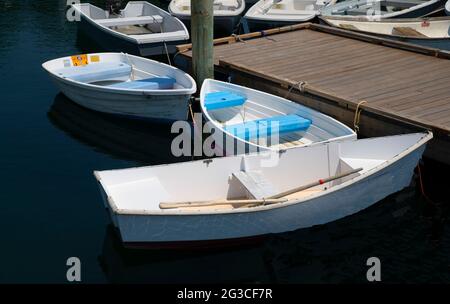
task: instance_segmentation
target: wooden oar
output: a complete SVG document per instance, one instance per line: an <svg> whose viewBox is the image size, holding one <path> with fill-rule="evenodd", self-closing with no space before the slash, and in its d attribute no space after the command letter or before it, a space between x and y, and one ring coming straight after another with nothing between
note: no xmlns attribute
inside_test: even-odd
<svg viewBox="0 0 450 304"><path fill-rule="evenodd" d="M321 184L345 177L358 172L362 170L364 168L358 168L343 173L326 178L315 181L305 185L288 190L269 197L266 199L276 199L284 197L288 195L308 189Z"/></svg>
<svg viewBox="0 0 450 304"><path fill-rule="evenodd" d="M186 207L199 207L221 205L225 204L246 205L265 205L285 202L289 199L283 198L290 194L302 191L315 186L319 185L341 178L345 177L358 172L364 168L358 168L343 173L326 178L298 187L285 191L264 199L231 200L223 200L201 201L172 202L161 202L159 205L160 209L170 209Z"/></svg>
<svg viewBox="0 0 450 304"><path fill-rule="evenodd" d="M221 200L201 201L197 201L175 202L161 202L159 205L160 209L170 209L186 207L198 207L211 206L228 204L241 205L251 205L268 204L279 203L287 201L289 199L283 199L277 198L279 199L257 199L235 200Z"/></svg>

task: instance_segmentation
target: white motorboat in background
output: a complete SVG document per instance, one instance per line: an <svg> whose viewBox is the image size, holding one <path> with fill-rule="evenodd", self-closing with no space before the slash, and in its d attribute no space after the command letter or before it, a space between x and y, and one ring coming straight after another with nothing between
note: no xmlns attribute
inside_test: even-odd
<svg viewBox="0 0 450 304"><path fill-rule="evenodd" d="M94 172L106 206L125 246L143 246L164 247L169 245L190 246L204 242L222 242L296 230L337 220L363 210L391 194L401 190L409 185L415 168L424 151L426 143L432 138L432 133L417 133L413 134L364 139L355 141L326 143L319 145L290 149L282 153L272 152L278 163L274 166L264 166L265 153L260 153L187 162L175 164Z"/></svg>
<svg viewBox="0 0 450 304"><path fill-rule="evenodd" d="M243 26L245 32L250 32L262 30L300 23L310 21L314 19L320 13L319 10L325 6L336 1L337 0L260 0L248 10L244 17Z"/></svg>
<svg viewBox="0 0 450 304"><path fill-rule="evenodd" d="M122 11L118 14L114 14L88 3L74 4L72 6L80 16L80 27L86 34L107 51L119 51L144 56L159 55L168 53L172 54L176 52L176 45L181 44L189 39L189 32L181 21L171 15L162 9L145 1L130 1Z"/></svg>
<svg viewBox="0 0 450 304"><path fill-rule="evenodd" d="M65 57L44 62L43 67L55 82L63 94L78 104L87 108L98 111L132 118L147 119L163 121L186 120L190 96L196 91L196 83L189 75L174 67L156 61L122 53L98 53Z"/></svg>

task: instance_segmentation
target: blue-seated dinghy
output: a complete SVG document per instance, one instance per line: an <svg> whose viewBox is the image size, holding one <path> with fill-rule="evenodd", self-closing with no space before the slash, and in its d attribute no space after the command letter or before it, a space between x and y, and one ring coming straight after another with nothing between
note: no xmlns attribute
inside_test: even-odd
<svg viewBox="0 0 450 304"><path fill-rule="evenodd" d="M134 118L165 121L186 120L188 111L188 104L190 97L196 90L196 85L191 76L176 68L156 61L121 53L98 53L72 56L56 59L42 64L63 93L69 98L80 105L97 111Z"/></svg>
<svg viewBox="0 0 450 304"><path fill-rule="evenodd" d="M201 106L203 114L207 121L212 124L215 130L212 134L214 141L215 152L219 155L228 155L237 154L259 150L282 150L300 146L311 145L325 142L355 140L357 136L351 129L332 118L306 107L283 98L248 88L224 82L207 79L203 83L200 95Z"/></svg>

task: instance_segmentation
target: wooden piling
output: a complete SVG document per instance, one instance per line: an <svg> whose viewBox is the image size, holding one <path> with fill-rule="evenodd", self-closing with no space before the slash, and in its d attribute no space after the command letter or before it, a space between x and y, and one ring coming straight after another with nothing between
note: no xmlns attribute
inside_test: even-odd
<svg viewBox="0 0 450 304"><path fill-rule="evenodd" d="M200 88L205 78L214 78L213 47L213 1L209 0L196 0L191 2L191 30L192 46L193 72L198 88Z"/></svg>

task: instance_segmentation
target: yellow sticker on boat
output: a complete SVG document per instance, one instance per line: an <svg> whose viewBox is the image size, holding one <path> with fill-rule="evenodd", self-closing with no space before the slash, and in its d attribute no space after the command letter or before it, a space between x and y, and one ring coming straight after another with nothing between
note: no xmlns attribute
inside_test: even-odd
<svg viewBox="0 0 450 304"><path fill-rule="evenodd" d="M97 55L94 55L90 56L90 61L93 62L98 62L100 61L100 57Z"/></svg>
<svg viewBox="0 0 450 304"><path fill-rule="evenodd" d="M88 59L87 55L84 54L82 55L71 56L71 58L73 66L83 66L88 64Z"/></svg>

